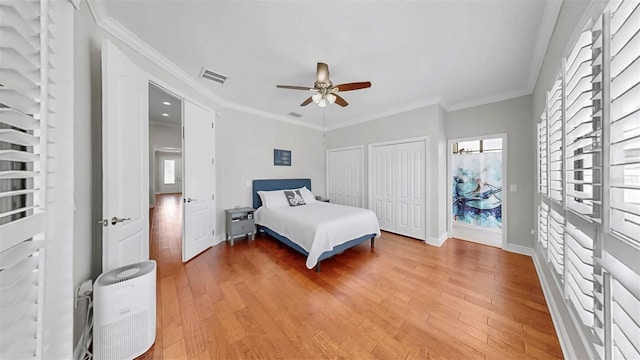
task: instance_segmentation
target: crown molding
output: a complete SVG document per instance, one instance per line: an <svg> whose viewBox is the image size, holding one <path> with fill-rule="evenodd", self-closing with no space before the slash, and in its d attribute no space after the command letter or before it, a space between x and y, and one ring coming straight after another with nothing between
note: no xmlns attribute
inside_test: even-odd
<svg viewBox="0 0 640 360"><path fill-rule="evenodd" d="M505 93L487 97L485 98L471 101L458 103L445 108L446 112L450 112L480 106L494 103L515 98L523 96L529 95L533 92L527 89L526 89L523 89Z"/></svg>
<svg viewBox="0 0 640 360"><path fill-rule="evenodd" d="M321 126L254 108L225 100L145 42L121 24L108 16L103 0L86 0L97 24L107 32L132 48L167 72L180 79L187 85L204 96L210 99L220 107L316 130L323 131L329 131L383 118L434 105L439 105L447 112L483 105L531 94L533 92L549 41L553 32L562 2L558 0L549 1L545 7L542 23L539 31L533 58L533 64L529 76L527 88L472 101L450 104L443 103L440 98L430 99L393 109L373 115L358 118L332 126Z"/></svg>
<svg viewBox="0 0 640 360"><path fill-rule="evenodd" d="M106 10L102 1L96 0L87 0L94 18L99 26L113 36L126 44L163 69L179 79L194 90L200 93L214 102L221 107L291 124L317 130L324 131L323 127L305 122L300 120L290 119L285 116L279 115L224 100L207 87L145 42L121 24L110 17L106 16Z"/></svg>
<svg viewBox="0 0 640 360"><path fill-rule="evenodd" d="M538 32L533 54L527 82L527 89L529 93L533 92L541 69L543 64L547 49L555 28L556 23L562 6L562 0L546 1L540 26Z"/></svg>
<svg viewBox="0 0 640 360"><path fill-rule="evenodd" d="M435 99L432 99L421 101L411 104L407 106L399 107L383 112L370 116L366 116L347 121L336 125L326 127L324 131L330 131L355 125L379 119L399 114L410 111L435 105L439 105L444 108L439 98ZM446 112L448 110L445 108Z"/></svg>

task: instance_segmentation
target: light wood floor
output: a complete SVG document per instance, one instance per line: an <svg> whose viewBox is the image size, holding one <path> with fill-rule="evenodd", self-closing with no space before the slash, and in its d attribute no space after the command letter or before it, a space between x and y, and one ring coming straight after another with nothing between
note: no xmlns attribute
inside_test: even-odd
<svg viewBox="0 0 640 360"><path fill-rule="evenodd" d="M323 262L321 273L306 269L304 257L285 246L279 248L276 240L264 235L254 241L240 240L232 247L225 243L211 248L186 264L181 264L180 223L181 204L179 194L159 197L152 221L151 257L158 261L157 333L155 346L141 357L147 359L246 359L250 358L313 359L343 358L350 359L378 358L383 359L551 359L563 357L531 258L490 247L450 238L440 249L419 241L387 233L377 240L374 252L367 242Z"/></svg>

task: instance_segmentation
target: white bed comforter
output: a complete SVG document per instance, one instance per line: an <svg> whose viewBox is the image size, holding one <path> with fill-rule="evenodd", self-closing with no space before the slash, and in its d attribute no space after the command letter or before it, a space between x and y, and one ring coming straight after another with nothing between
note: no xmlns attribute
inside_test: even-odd
<svg viewBox="0 0 640 360"><path fill-rule="evenodd" d="M371 210L321 202L314 202L302 206L269 208L261 207L255 212L255 220L257 224L267 227L296 243L309 253L306 263L307 268L311 269L316 265L319 257L323 252L332 250L336 246L368 234L375 234L380 237L380 229L375 213Z"/></svg>

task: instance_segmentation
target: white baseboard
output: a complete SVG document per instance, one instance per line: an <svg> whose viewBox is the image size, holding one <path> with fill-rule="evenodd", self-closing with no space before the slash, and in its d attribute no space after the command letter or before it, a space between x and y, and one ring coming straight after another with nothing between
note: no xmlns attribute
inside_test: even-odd
<svg viewBox="0 0 640 360"><path fill-rule="evenodd" d="M225 234L222 234L214 236L214 241L213 246L215 246L219 244L224 242L226 240L226 236Z"/></svg>
<svg viewBox="0 0 640 360"><path fill-rule="evenodd" d="M425 240L425 241L427 244L439 247L448 239L448 235L446 231L445 233L441 234L440 237L437 238L431 237Z"/></svg>
<svg viewBox="0 0 640 360"><path fill-rule="evenodd" d="M508 243L506 247L504 250L511 252L529 256L533 257L534 252L532 248L520 245L512 244Z"/></svg>
<svg viewBox="0 0 640 360"><path fill-rule="evenodd" d="M546 303L547 303L555 330L565 359L576 359L576 353L571 343L569 335L566 330L566 327L561 316L557 305L552 296L552 292L549 286L549 282L545 274L545 272L537 256L532 255L533 262L542 288Z"/></svg>

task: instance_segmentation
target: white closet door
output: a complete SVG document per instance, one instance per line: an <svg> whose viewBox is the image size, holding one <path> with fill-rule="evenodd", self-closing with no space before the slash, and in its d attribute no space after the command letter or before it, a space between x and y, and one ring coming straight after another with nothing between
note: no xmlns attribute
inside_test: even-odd
<svg viewBox="0 0 640 360"><path fill-rule="evenodd" d="M372 197L370 207L376 214L381 229L392 232L396 232L396 217L397 209L396 200L397 176L396 145L385 145L371 147L371 155L372 159L371 164L372 168L370 171L372 178Z"/></svg>
<svg viewBox="0 0 640 360"><path fill-rule="evenodd" d="M424 141L415 142L396 144L396 159L398 171L395 175L398 177L397 193L397 210L396 233L421 239L425 239L425 170L425 145Z"/></svg>
<svg viewBox="0 0 640 360"><path fill-rule="evenodd" d="M332 203L356 207L362 207L363 155L363 150L361 146L357 148L331 150L327 151L328 195Z"/></svg>

